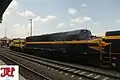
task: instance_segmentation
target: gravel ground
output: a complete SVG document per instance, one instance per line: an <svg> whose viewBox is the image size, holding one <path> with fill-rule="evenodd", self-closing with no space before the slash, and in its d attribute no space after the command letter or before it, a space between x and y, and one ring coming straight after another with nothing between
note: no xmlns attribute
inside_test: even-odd
<svg viewBox="0 0 120 80"><path fill-rule="evenodd" d="M6 54L9 55L9 58L11 58L15 60L16 61L18 61L28 67L34 70L39 72L39 73L43 74L48 77L52 79L53 80L86 80L88 79L84 79L81 77L69 74L58 70L56 70L52 68L46 67L42 65L30 62L30 61L23 59L18 57L12 56L10 54ZM25 69L21 67L20 68L20 74L26 78L28 80L43 80L39 78L36 76L36 75ZM3 59L6 63L7 61L7 64L14 64L9 61L4 59ZM7 53L3 53L5 54Z"/></svg>

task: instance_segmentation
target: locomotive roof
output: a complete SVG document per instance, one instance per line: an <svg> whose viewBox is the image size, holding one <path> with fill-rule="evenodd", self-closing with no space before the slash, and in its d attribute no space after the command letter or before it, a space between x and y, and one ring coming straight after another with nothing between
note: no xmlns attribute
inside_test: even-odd
<svg viewBox="0 0 120 80"><path fill-rule="evenodd" d="M13 38L15 39L11 39L14 40L25 40L25 38Z"/></svg>
<svg viewBox="0 0 120 80"><path fill-rule="evenodd" d="M2 18L3 14L9 5L12 1L13 0L0 0L0 24L2 22Z"/></svg>
<svg viewBox="0 0 120 80"><path fill-rule="evenodd" d="M120 32L120 30L113 30L111 31L106 31L109 32Z"/></svg>
<svg viewBox="0 0 120 80"><path fill-rule="evenodd" d="M63 34L64 35L74 35L78 34L82 31L89 31L91 30L83 29L78 29L80 30L75 30L63 32L58 32L49 34L45 34L34 36L30 36L33 37L37 37L45 35L43 36L47 35L45 36L53 35L53 36L61 34L59 35Z"/></svg>
<svg viewBox="0 0 120 80"><path fill-rule="evenodd" d="M113 31L108 31L106 32L106 36L111 36L120 35L120 30L115 30Z"/></svg>

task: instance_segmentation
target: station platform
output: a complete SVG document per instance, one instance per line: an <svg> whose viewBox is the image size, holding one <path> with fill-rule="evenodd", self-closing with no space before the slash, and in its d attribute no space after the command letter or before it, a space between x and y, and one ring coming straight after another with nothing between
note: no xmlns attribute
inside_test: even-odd
<svg viewBox="0 0 120 80"><path fill-rule="evenodd" d="M23 76L19 75L19 80L26 80ZM8 65L6 64L1 60L0 61L0 65Z"/></svg>

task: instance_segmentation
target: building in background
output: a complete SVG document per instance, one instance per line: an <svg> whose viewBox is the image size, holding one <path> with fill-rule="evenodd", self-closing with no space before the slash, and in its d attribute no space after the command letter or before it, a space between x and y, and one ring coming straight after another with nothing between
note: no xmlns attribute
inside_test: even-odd
<svg viewBox="0 0 120 80"><path fill-rule="evenodd" d="M3 47L9 47L10 39L6 38L8 37L4 37L0 39L0 46Z"/></svg>

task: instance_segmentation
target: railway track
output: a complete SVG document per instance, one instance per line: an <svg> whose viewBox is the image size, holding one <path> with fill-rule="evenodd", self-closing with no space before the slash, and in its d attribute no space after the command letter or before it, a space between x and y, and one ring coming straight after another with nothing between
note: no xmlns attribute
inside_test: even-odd
<svg viewBox="0 0 120 80"><path fill-rule="evenodd" d="M23 68L32 73L32 75L31 76L35 75L38 79L39 77L39 80L52 80L52 79L48 77L43 75L44 74L41 74L30 68L26 66L25 66L22 64L12 59L7 56L3 55L5 54L0 54L1 56L9 60ZM31 78L31 77L27 79L28 80L34 80L32 79Z"/></svg>
<svg viewBox="0 0 120 80"><path fill-rule="evenodd" d="M61 62L50 60L38 57L26 54L21 53L19 52L15 52L19 54L12 53L16 51L7 50L9 51L5 51L8 53L16 56L21 57L23 58L39 64L43 65L43 66L48 68L49 70L49 68L53 69L57 71L58 69L61 73L65 72L66 74L64 75L71 74L72 74L73 78L75 76L79 76L79 79L83 80L82 79L82 77L86 79L99 80L119 80L120 78L120 76L116 76L107 74L105 74L98 72L93 71L80 68L76 67L73 65L66 64Z"/></svg>

